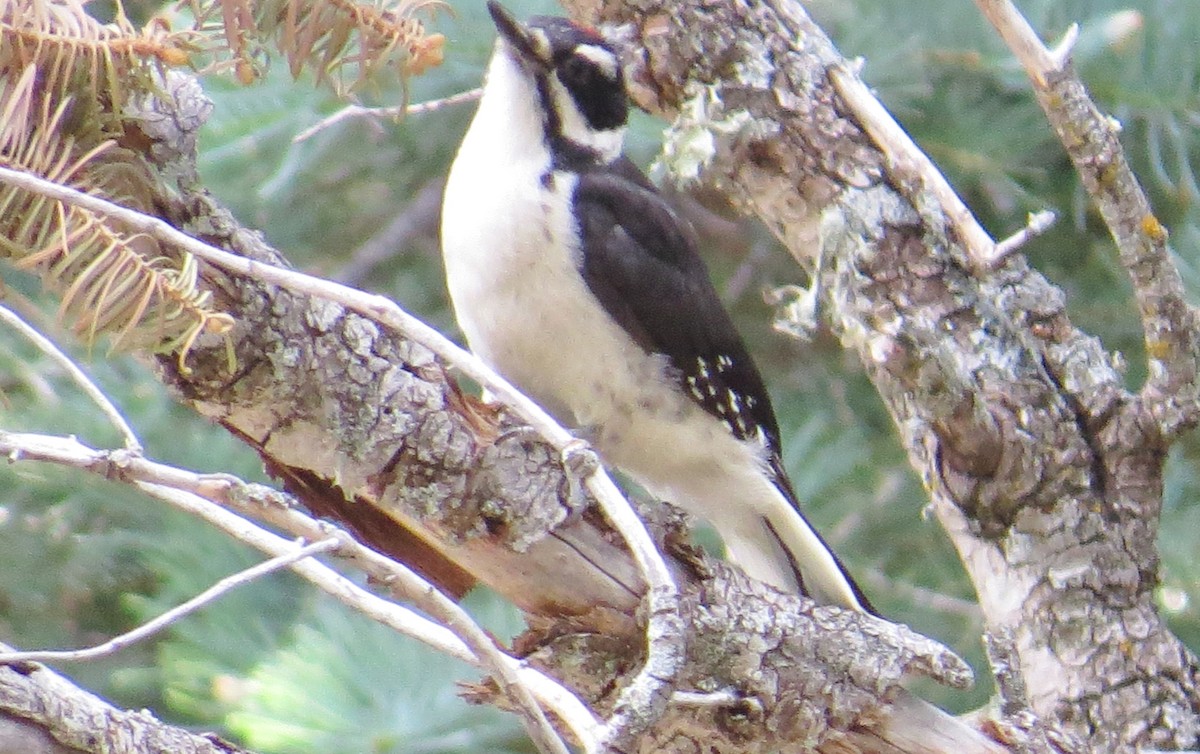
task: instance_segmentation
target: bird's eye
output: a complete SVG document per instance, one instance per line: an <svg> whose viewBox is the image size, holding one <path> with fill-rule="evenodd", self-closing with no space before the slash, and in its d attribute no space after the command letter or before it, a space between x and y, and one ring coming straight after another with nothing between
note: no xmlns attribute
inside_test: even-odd
<svg viewBox="0 0 1200 754"><path fill-rule="evenodd" d="M628 108L618 60L610 50L595 44L580 44L563 54L556 64L556 75L560 84L569 94L574 106L584 117L590 127L595 130L608 130L624 125L627 117Z"/></svg>
<svg viewBox="0 0 1200 754"><path fill-rule="evenodd" d="M560 76L565 84L575 84L599 86L606 82L616 82L620 80L620 67L617 59L611 50L597 44L579 44L563 59L560 68Z"/></svg>
<svg viewBox="0 0 1200 754"><path fill-rule="evenodd" d="M589 61L580 57L572 56L565 60L559 70L559 77L568 88L586 88L592 85L596 78L598 72L595 65Z"/></svg>

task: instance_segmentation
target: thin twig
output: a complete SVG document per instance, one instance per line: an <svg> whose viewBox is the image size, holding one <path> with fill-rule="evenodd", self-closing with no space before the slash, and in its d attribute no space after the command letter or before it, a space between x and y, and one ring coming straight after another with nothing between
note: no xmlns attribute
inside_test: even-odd
<svg viewBox="0 0 1200 754"><path fill-rule="evenodd" d="M192 254L227 271L342 305L428 348L444 362L451 364L497 398L561 453L578 452L579 441L536 404L472 354L460 348L385 297L367 293L294 271L248 259L197 241L162 220L24 172L0 167L0 181L116 219L133 229ZM603 739L637 732L631 711L646 713L648 705L659 710L666 703L672 684L684 660L678 590L662 557L639 517L599 463L592 463L582 479L607 519L625 542L647 585L647 651L645 664L621 692ZM647 724L654 718L642 713L640 719Z"/></svg>
<svg viewBox="0 0 1200 754"><path fill-rule="evenodd" d="M1028 214L1026 226L1012 235L996 244L992 252L991 266L995 267L999 264L1008 256L1022 247L1032 239L1044 233L1052 227L1057 219L1057 215L1052 211L1047 210Z"/></svg>
<svg viewBox="0 0 1200 754"><path fill-rule="evenodd" d="M1049 50L1010 0L974 0L1024 67L1038 100L1114 239L1122 265L1130 276L1142 321L1149 371L1139 399L1153 415L1164 438L1170 439L1200 419L1200 340L1196 312L1186 301L1181 276L1171 257L1167 231L1154 214L1151 204L1126 160L1119 138L1120 124L1099 111L1070 62L1070 52L1078 31L1072 27L1054 51Z"/></svg>
<svg viewBox="0 0 1200 754"><path fill-rule="evenodd" d="M160 722L144 709L131 711L116 708L45 666L18 666L0 670L0 748L7 754L76 754L99 751L135 754L142 752L185 752L189 754L254 754L214 735L193 733L179 726ZM0 654L13 651L12 647L0 641Z"/></svg>
<svg viewBox="0 0 1200 754"><path fill-rule="evenodd" d="M909 600L916 606L959 617L979 625L982 621L982 611L976 602L951 596L904 581L891 578L880 569L868 568L859 572L860 577L872 588L881 593L893 594Z"/></svg>
<svg viewBox="0 0 1200 754"><path fill-rule="evenodd" d="M700 692L676 691L672 698L673 702L682 705L694 707L704 707L727 708L742 704L761 706L757 699L741 694L734 690L723 690L714 692Z"/></svg>
<svg viewBox="0 0 1200 754"><path fill-rule="evenodd" d="M994 242L929 157L924 153L871 92L854 71L835 67L830 69L830 78L838 92L857 120L870 135L874 143L887 157L889 171L909 180L918 179L934 196L961 239L973 264L980 269L987 269L993 256Z"/></svg>
<svg viewBox="0 0 1200 754"><path fill-rule="evenodd" d="M234 589L282 569L287 568L311 556L332 550L340 545L340 540L334 536L297 548L292 552L282 554L224 578L193 598L170 609L151 620L125 633L93 647L74 650L31 650L0 654L0 664L10 664L20 662L68 662L92 660L110 655L147 638L217 600Z"/></svg>
<svg viewBox="0 0 1200 754"><path fill-rule="evenodd" d="M109 398L72 359L41 333L23 320L20 316L4 305L0 305L0 319L19 332L44 353L59 364L82 390L100 409L122 436L124 447L131 452L141 452L142 446L133 429Z"/></svg>
<svg viewBox="0 0 1200 754"><path fill-rule="evenodd" d="M482 88L476 88L442 98L421 103L381 108L373 108L356 105L349 105L334 113L293 137L293 143L301 142L342 121L353 118L371 118L377 120L394 119L431 112L451 106L478 100L482 94Z"/></svg>
<svg viewBox="0 0 1200 754"><path fill-rule="evenodd" d="M271 533L222 506L259 518L293 535L316 541L334 537L340 542L338 557L348 560L378 582L396 585L397 579L412 579L432 589L410 570L354 540L348 533L328 522L316 520L302 512L292 497L264 485L248 484L229 474L198 474L123 451L94 450L69 437L0 432L0 456L15 461L40 461L76 468L133 485L152 496L212 524L237 540L276 557L293 551L290 541ZM406 608L373 595L318 561L308 560L294 564L292 570L338 600L370 618L497 677L502 673L493 663L500 662L504 673L514 673L546 709L552 710L587 751L594 751L598 725L592 713L572 694L555 681L509 656L495 653L483 659L456 634ZM416 604L430 612L421 587L411 589Z"/></svg>
<svg viewBox="0 0 1200 754"><path fill-rule="evenodd" d="M264 530L206 500L195 495L159 485L135 481L134 486L155 497L218 525L228 533L241 532L239 539L268 552L260 542L268 542ZM533 741L542 751L565 754L567 748L529 692L513 697L519 717ZM365 591L346 589L353 583L329 570L338 578L333 579L318 570L316 561L306 560L294 564L293 570L343 602L361 611ZM391 618L397 615L399 606L371 595L372 611L363 613L377 619L380 614L388 615L387 625L392 626ZM489 661L500 656L499 652L490 651L483 657L464 646L474 659L473 664L506 677L510 677L510 668L496 667ZM316 576L324 576L326 580L332 580L334 589L330 590L317 583ZM427 583L427 596L437 593L436 588ZM410 615L399 613L402 617L402 625L407 625ZM280 547L277 542L269 542L273 551ZM231 527L220 523L233 518ZM417 602L423 607L429 607L428 603ZM518 682L518 686L525 691L524 685Z"/></svg>

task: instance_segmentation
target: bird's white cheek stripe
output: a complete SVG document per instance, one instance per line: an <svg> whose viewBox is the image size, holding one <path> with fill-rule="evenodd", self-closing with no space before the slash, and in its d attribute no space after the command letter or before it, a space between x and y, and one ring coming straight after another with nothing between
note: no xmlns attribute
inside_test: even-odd
<svg viewBox="0 0 1200 754"><path fill-rule="evenodd" d="M618 69L616 57L608 50L596 45L584 44L577 46L574 51L575 54L590 61L598 67L603 75L611 81L616 79Z"/></svg>
<svg viewBox="0 0 1200 754"><path fill-rule="evenodd" d="M569 92L557 79L551 79L552 96L555 101L555 108L560 115L562 136L572 142L595 151L601 155L601 162L611 162L621 155L625 131L623 127L599 131L590 128Z"/></svg>

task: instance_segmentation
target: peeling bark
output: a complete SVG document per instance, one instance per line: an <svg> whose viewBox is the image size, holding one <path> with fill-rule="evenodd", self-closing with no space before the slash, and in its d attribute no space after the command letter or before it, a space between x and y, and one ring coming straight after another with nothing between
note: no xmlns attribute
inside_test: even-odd
<svg viewBox="0 0 1200 754"><path fill-rule="evenodd" d="M1032 712L1083 736L1095 749L1195 748L1200 728L1197 661L1163 625L1152 602L1159 561L1154 547L1167 442L1197 414L1189 396L1156 411L1125 392L1115 360L1066 318L1063 295L1014 254L991 271L972 264L956 232L919 178L894 168L844 106L830 73L849 68L797 3L592 2L580 8L631 29L633 90L648 108L675 118L668 163L706 182L767 224L827 290L831 325L846 346L859 354L976 585L989 629L1011 636ZM160 375L184 401L257 448L274 474L317 512L344 520L368 543L416 567L454 594L482 579L528 612L532 626L521 647L604 710L622 677L638 664L641 582L625 551L582 499L554 451L502 413L463 396L430 351L340 307L204 267L202 277L237 320L229 362L225 341L212 335L196 345L183 372L172 357L159 360ZM946 651L900 626L774 594L686 551L675 562L689 619L688 662L678 687L739 692L741 705L673 706L639 744L640 750L740 752L816 747L823 751L996 751L1002 748L978 737L939 739L943 721L897 693L908 672L961 684L965 669ZM197 184L193 165L194 130L208 106L192 80L173 76L168 100L148 99L133 123L162 184L146 188L164 219L202 239L261 262L282 263L280 256L234 222ZM646 515L664 543L678 538L681 523L660 508ZM6 668L0 690L17 684ZM97 727L121 724L98 716Z"/></svg>
<svg viewBox="0 0 1200 754"><path fill-rule="evenodd" d="M1200 732L1197 660L1164 625L1153 602L1159 562L1155 546L1167 442L1194 413L1194 390L1179 397L1185 407L1154 412L1124 390L1117 361L1092 337L1074 328L1064 311L1065 296L1015 254L993 271L974 267L951 225L919 180L893 168L841 104L830 74L849 67L796 2L765 3L605 3L577 10L624 27L633 40L631 79L644 107L675 118L676 157L706 134L712 147L700 178L764 222L826 287L831 325L846 347L857 352L893 416L899 434L976 586L989 630L1012 630L1034 712L1062 723L1100 749L1195 748ZM694 165L667 160L689 177Z"/></svg>
<svg viewBox="0 0 1200 754"><path fill-rule="evenodd" d="M498 410L463 395L431 351L334 304L206 268L201 273L238 322L230 338L236 361L227 360L225 339L197 342L184 372L172 357L158 360L159 374L191 407L227 427L262 454L270 470L313 509L347 523L371 545L420 569L451 591L477 577L526 611L533 626L520 645L584 690L598 683L606 696L594 700L602 712L613 700L626 673L641 666L642 622L638 614L644 587L630 558L602 520L582 509L586 500L552 448ZM731 688L754 699L765 726L727 735L717 731L739 717L723 706L699 710L674 704L665 720L638 720L652 731L635 744L641 752L687 741L711 751L763 751L800 745L832 751L1002 751L977 732L910 699L898 685L909 674L922 674L956 686L968 682L970 671L953 653L897 624L780 595L765 599L767 589L679 545L684 520L664 506L643 510L643 516L669 550L682 554L675 571L692 612L685 640L691 651L684 681L688 688ZM198 186L184 156L182 169L162 166L178 183L158 204L171 224L247 258L278 265L282 258L255 235L239 228ZM908 748L933 729L945 732L941 746ZM170 109L191 101L177 92L174 101L149 105ZM191 122L172 114L155 122Z"/></svg>

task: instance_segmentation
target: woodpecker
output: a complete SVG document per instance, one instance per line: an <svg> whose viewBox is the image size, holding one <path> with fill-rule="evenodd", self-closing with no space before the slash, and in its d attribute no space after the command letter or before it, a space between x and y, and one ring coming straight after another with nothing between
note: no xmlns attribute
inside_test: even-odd
<svg viewBox="0 0 1200 754"><path fill-rule="evenodd" d="M615 50L595 31L558 17L535 17L523 26L494 0L487 5L499 33L477 111L450 170L444 197L441 232L448 286L457 320L474 352L563 423L584 428L606 462L625 471L654 496L678 504L716 527L732 559L754 578L822 603L875 612L832 550L804 517L781 461L779 429L763 380L721 303L698 252L693 231L622 152L628 105L621 64Z"/></svg>

